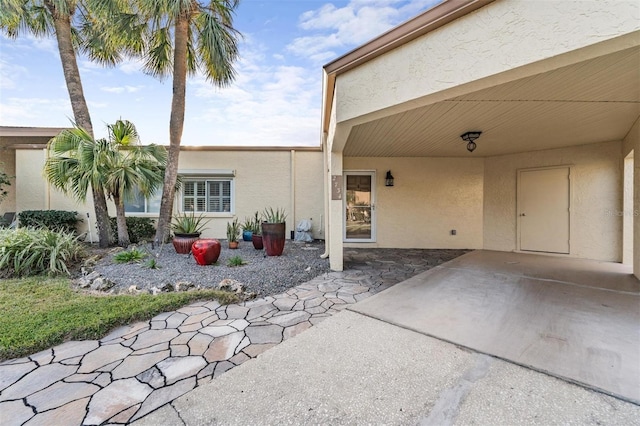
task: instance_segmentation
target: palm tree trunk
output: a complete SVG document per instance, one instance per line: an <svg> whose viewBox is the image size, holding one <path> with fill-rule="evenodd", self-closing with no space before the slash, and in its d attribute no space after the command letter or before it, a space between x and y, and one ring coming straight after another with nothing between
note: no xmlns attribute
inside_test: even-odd
<svg viewBox="0 0 640 426"><path fill-rule="evenodd" d="M175 42L173 68L173 91L170 121L170 144L168 152L168 159L164 179L163 191L155 239L155 244L161 244L168 239L174 200L181 140L183 130L185 111L187 65L187 48L189 23L187 16L181 15L176 19L174 40Z"/></svg>
<svg viewBox="0 0 640 426"><path fill-rule="evenodd" d="M76 58L76 54L72 44L70 16L58 13L55 6L49 1L44 2L51 13L53 20L60 57L76 125L83 128L93 137L92 123L84 94ZM111 241L111 234L107 209L106 199L102 188L92 188L93 200L100 243L100 247L107 247Z"/></svg>
<svg viewBox="0 0 640 426"><path fill-rule="evenodd" d="M119 196L114 195L113 200L116 206L116 218L118 238L118 245L125 248L130 245L130 241L127 227L126 222L125 211L123 199Z"/></svg>

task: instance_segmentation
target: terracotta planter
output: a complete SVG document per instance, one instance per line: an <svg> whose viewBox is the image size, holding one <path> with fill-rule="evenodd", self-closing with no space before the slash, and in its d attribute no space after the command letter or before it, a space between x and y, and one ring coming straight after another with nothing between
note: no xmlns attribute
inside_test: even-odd
<svg viewBox="0 0 640 426"><path fill-rule="evenodd" d="M177 253L182 254L188 254L191 252L191 248L194 242L195 242L199 239L200 233L195 234L175 234L172 240L172 243Z"/></svg>
<svg viewBox="0 0 640 426"><path fill-rule="evenodd" d="M229 249L237 249L239 245L239 242L237 241L233 241L235 242L228 241Z"/></svg>
<svg viewBox="0 0 640 426"><path fill-rule="evenodd" d="M286 223L272 223L262 222L262 234L264 247L268 256L279 256L283 253L285 242L285 231Z"/></svg>
<svg viewBox="0 0 640 426"><path fill-rule="evenodd" d="M218 259L221 251L221 245L219 241L215 239L199 239L193 243L192 247L192 251L194 258L199 265L211 265L215 263Z"/></svg>
<svg viewBox="0 0 640 426"><path fill-rule="evenodd" d="M256 250L261 250L264 248L262 235L254 235L256 234L252 235L252 241L253 245Z"/></svg>

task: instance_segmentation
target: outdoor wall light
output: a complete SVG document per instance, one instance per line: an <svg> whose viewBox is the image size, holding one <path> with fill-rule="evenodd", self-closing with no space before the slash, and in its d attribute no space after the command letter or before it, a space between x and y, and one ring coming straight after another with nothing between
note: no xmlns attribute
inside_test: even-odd
<svg viewBox="0 0 640 426"><path fill-rule="evenodd" d="M394 186L394 178L390 171L391 170L387 171L385 179L385 186L390 187Z"/></svg>
<svg viewBox="0 0 640 426"><path fill-rule="evenodd" d="M477 145L475 142L480 136L483 133L480 131L470 131L465 133L460 136L463 140L467 142L467 151L472 152L476 149Z"/></svg>

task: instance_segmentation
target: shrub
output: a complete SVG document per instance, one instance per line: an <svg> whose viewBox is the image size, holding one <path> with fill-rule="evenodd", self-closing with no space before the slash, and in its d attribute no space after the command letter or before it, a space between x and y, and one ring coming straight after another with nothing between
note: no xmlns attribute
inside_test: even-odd
<svg viewBox="0 0 640 426"><path fill-rule="evenodd" d="M83 221L77 216L77 212L73 211L51 210L26 210L19 213L18 217L21 227L44 228L53 231L61 231L67 233L75 233L78 223Z"/></svg>
<svg viewBox="0 0 640 426"><path fill-rule="evenodd" d="M41 228L20 228L15 230L0 230L0 271L7 276L26 276L47 273L51 275L62 274L69 274L68 267L82 257L83 251L82 246L75 235L69 232L58 232Z"/></svg>
<svg viewBox="0 0 640 426"><path fill-rule="evenodd" d="M136 244L145 241L153 239L155 235L155 229L153 220L151 218L141 217L126 217L126 223L130 241L132 244ZM117 236L117 227L116 218L110 218L110 223L113 234Z"/></svg>
<svg viewBox="0 0 640 426"><path fill-rule="evenodd" d="M114 257L114 261L117 263L126 263L137 262L147 257L146 253L136 248L132 248L131 250L127 250L117 253Z"/></svg>

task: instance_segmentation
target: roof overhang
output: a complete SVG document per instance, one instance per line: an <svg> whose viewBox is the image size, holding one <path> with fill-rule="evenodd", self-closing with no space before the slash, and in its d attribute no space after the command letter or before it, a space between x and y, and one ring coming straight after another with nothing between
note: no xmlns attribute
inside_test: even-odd
<svg viewBox="0 0 640 426"><path fill-rule="evenodd" d="M48 127L22 127L0 126L0 137L52 137L57 136L61 132L68 128Z"/></svg>
<svg viewBox="0 0 640 426"><path fill-rule="evenodd" d="M444 0L443 2L400 25L395 27L372 40L327 64L323 67L325 75L323 93L322 128L323 132L328 131L335 86L335 81L337 76L373 59L402 45L410 42L488 4L495 0Z"/></svg>

